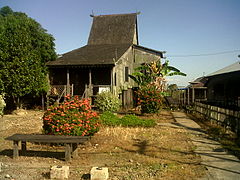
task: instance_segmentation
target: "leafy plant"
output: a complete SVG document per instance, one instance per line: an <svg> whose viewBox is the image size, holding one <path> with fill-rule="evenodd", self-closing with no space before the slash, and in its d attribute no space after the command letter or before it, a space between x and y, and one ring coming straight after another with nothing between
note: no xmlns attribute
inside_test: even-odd
<svg viewBox="0 0 240 180"><path fill-rule="evenodd" d="M149 64L144 64L134 70L136 71L131 75L129 75L131 79L133 79L139 86L139 90L137 91L138 97L138 104L142 106L141 107L142 113L154 113L158 112L162 104L163 97L166 93L166 81L165 77L168 76L179 75L186 76L186 75L176 68L169 65L169 61L167 60L162 64L160 60L156 60L158 61L154 61Z"/></svg>
<svg viewBox="0 0 240 180"><path fill-rule="evenodd" d="M104 112L104 113L100 115L100 119L103 125L110 126L115 126L132 127L152 127L156 125L156 122L152 119L142 119L135 115L126 115L121 118L117 116L110 112Z"/></svg>
<svg viewBox="0 0 240 180"><path fill-rule="evenodd" d="M141 105L141 112L144 113L157 113L160 109L162 104L163 98L163 96L162 91L158 90L154 85L150 84L146 85L148 86L143 87L137 91L138 99L138 105Z"/></svg>
<svg viewBox="0 0 240 180"><path fill-rule="evenodd" d="M113 112L106 111L104 112L100 115L101 124L103 125L110 126L117 126L121 124L120 122L120 118L112 113Z"/></svg>
<svg viewBox="0 0 240 180"><path fill-rule="evenodd" d="M43 118L43 130L44 134L66 135L79 136L90 136L99 131L99 117L96 112L92 110L88 99L79 99L78 96L73 97L67 96L65 101L63 103L54 105L50 107L44 115Z"/></svg>
<svg viewBox="0 0 240 180"><path fill-rule="evenodd" d="M102 92L96 96L95 102L94 103L99 110L104 112L107 111L114 112L112 111L117 111L120 107L120 100L114 95L109 91L104 91Z"/></svg>

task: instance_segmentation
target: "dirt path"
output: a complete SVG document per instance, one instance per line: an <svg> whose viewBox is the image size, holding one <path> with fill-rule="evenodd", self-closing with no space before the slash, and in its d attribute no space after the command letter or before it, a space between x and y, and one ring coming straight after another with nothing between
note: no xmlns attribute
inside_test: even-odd
<svg viewBox="0 0 240 180"><path fill-rule="evenodd" d="M108 167L110 176L109 180L129 180L172 179L197 179L205 175L205 169L201 162L200 156L194 153L195 146L190 140L190 136L187 130L180 128L170 127L169 124L174 125L175 121L170 112L164 111L157 115L153 116L147 116L142 118L155 118L159 126L152 128L144 128L102 127L100 131L92 138L90 142L83 146L79 147L79 157L69 162L63 161L64 155L62 147L55 147L39 145L28 143L29 150L25 156L21 156L17 159L12 159L12 142L5 141L4 138L15 133L41 133L42 123L41 118L44 112L32 111L28 111L27 114L19 115L7 115L0 119L0 162L2 162L2 172L0 172L0 179L31 180L49 179L49 172L50 166L57 165L68 165L70 168L70 180L81 179L89 179L89 174L91 167L95 166Z"/></svg>

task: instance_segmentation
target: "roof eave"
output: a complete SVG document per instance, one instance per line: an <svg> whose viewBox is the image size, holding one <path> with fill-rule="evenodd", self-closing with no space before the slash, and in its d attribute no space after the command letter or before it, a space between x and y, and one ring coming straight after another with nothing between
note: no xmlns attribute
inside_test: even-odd
<svg viewBox="0 0 240 180"><path fill-rule="evenodd" d="M134 44L132 46L135 48L143 49L148 51L153 52L161 56L161 58L163 58L163 54L167 52L165 51L160 51L149 48L142 46Z"/></svg>

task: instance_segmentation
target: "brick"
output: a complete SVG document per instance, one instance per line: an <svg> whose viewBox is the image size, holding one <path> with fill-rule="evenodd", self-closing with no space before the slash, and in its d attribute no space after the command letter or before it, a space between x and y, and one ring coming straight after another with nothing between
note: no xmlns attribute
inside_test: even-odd
<svg viewBox="0 0 240 180"><path fill-rule="evenodd" d="M109 176L108 170L109 169L105 167L99 168L101 167L93 167L91 170L90 174L91 176L91 180L107 180Z"/></svg>
<svg viewBox="0 0 240 180"><path fill-rule="evenodd" d="M50 179L57 179L61 180L64 179L68 179L69 173L69 166L52 166L50 170Z"/></svg>

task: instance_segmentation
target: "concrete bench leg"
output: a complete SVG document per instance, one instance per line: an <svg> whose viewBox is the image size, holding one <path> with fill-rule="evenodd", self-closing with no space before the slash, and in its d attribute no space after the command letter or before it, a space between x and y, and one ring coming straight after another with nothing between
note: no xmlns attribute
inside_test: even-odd
<svg viewBox="0 0 240 180"><path fill-rule="evenodd" d="M65 146L65 161L70 161L71 159L72 149L72 145L68 143L66 143Z"/></svg>
<svg viewBox="0 0 240 180"><path fill-rule="evenodd" d="M14 159L18 157L19 155L18 147L19 141L13 141L13 157Z"/></svg>
<svg viewBox="0 0 240 180"><path fill-rule="evenodd" d="M22 154L25 155L26 153L27 148L26 147L26 143L27 142L23 141L22 140L21 145Z"/></svg>

